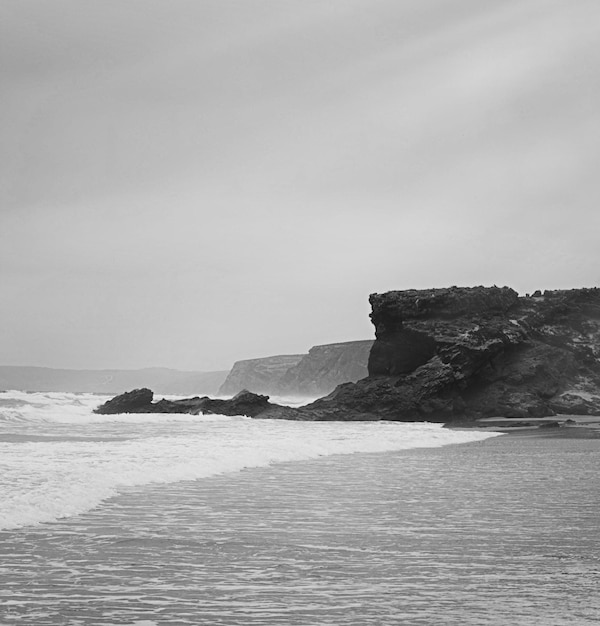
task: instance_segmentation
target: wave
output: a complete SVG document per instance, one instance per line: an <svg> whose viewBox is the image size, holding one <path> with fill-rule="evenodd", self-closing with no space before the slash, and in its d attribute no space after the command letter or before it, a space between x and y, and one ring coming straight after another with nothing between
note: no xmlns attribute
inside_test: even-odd
<svg viewBox="0 0 600 626"><path fill-rule="evenodd" d="M204 415L194 416L187 414L134 414L100 415L93 413L94 409L113 396L84 393L79 394L64 392L35 392L7 391L0 393L0 427L17 423L95 424L113 423L117 422L132 423L189 422L210 421L230 419L226 416ZM184 396L157 396L157 398L180 399Z"/></svg>
<svg viewBox="0 0 600 626"><path fill-rule="evenodd" d="M0 441L3 470L0 480L0 528L7 529L53 521L86 512L127 488L149 484L201 479L208 476L284 462L308 460L328 455L361 452L380 452L478 441L497 434L478 431L455 431L442 428L439 424L376 422L300 422L217 416L159 415L95 416L90 411L98 402L99 396L64 394L25 394L27 404L14 408L28 423L20 432L30 433L52 433L52 437L31 436ZM45 424L43 429L32 429L36 419ZM19 399L13 391L10 400Z"/></svg>

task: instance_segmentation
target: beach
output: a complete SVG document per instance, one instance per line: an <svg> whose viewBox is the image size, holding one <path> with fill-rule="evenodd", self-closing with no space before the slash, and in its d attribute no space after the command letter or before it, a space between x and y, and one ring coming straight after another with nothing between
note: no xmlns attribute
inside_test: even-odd
<svg viewBox="0 0 600 626"><path fill-rule="evenodd" d="M596 593L600 580L600 539L597 535L599 439L507 435L475 442L436 448L338 455L261 467L189 481L132 487L85 514L39 526L1 532L1 624L133 624L146 626L168 624L303 624L593 624L600 620L600 603Z"/></svg>

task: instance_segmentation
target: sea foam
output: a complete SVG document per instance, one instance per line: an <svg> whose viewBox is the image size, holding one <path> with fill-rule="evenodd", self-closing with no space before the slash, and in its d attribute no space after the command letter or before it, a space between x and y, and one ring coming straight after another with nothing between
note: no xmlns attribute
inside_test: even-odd
<svg viewBox="0 0 600 626"><path fill-rule="evenodd" d="M104 400L91 394L23 394L13 392L0 395L0 437L5 434L5 440L0 442L0 528L6 529L52 521L86 512L125 489L152 483L166 483L200 479L213 475L283 462L307 460L327 455L363 452L380 452L478 441L494 434L477 431L455 431L442 428L439 424L376 422L302 422L252 419L240 417L143 414L115 416L96 416L91 409Z"/></svg>

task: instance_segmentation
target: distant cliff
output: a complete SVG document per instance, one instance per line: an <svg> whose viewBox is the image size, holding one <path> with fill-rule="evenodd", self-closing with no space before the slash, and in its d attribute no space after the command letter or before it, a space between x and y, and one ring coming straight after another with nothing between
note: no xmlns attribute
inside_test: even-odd
<svg viewBox="0 0 600 626"><path fill-rule="evenodd" d="M279 394L279 382L283 375L292 367L298 364L305 355L282 355L244 360L235 362L225 381L221 386L218 393L222 396L234 395L244 389L256 393Z"/></svg>
<svg viewBox="0 0 600 626"><path fill-rule="evenodd" d="M215 394L227 376L228 371L205 372L183 371L165 368L150 368L135 370L82 370L60 369L38 367L0 366L0 390L42 391L106 393L106 394L119 393L125 390L140 387L152 387L157 393L178 395L199 394Z"/></svg>
<svg viewBox="0 0 600 626"><path fill-rule="evenodd" d="M373 340L365 340L321 345L312 347L308 354L276 356L246 360L236 362L227 378L219 390L219 395L226 396L235 394L244 389L255 393L285 396L315 397L329 393L338 385L345 382L354 382L366 376L368 359Z"/></svg>
<svg viewBox="0 0 600 626"><path fill-rule="evenodd" d="M283 376L277 386L280 395L315 396L325 395L333 390L338 385L345 382L354 382L368 375L367 364L373 340L363 340L322 345L312 347L299 363L289 369Z"/></svg>

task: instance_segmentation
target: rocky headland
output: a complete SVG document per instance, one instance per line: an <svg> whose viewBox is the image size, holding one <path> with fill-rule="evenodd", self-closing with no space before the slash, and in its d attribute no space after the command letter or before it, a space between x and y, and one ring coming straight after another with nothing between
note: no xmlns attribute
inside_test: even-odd
<svg viewBox="0 0 600 626"><path fill-rule="evenodd" d="M330 394L306 406L296 409L269 404L267 398L251 417L311 420L384 420L465 423L480 418L500 416L522 419L558 415L600 415L600 288L537 292L522 298L509 287L484 287L397 291L369 296L376 338L369 355L368 376L357 382L340 385Z"/></svg>

